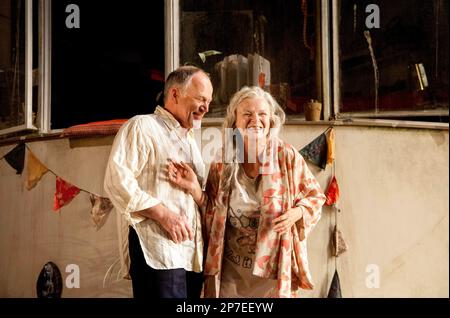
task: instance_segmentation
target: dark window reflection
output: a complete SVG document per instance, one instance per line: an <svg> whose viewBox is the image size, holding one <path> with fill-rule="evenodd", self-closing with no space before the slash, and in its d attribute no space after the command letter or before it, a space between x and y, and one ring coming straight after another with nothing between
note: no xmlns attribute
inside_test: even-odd
<svg viewBox="0 0 450 318"><path fill-rule="evenodd" d="M153 113L156 96L163 88L164 74L164 4L163 0L153 1L131 1L121 2L80 0L76 1L59 1L52 1L52 111L52 128L64 128L72 125L103 120L129 118L137 114ZM74 3L80 7L80 29L67 29L64 22L69 14L65 12L66 5Z"/></svg>
<svg viewBox="0 0 450 318"><path fill-rule="evenodd" d="M367 1L341 0L340 5L340 27L341 97L340 112L363 112L414 111L448 111L448 1L440 0L427 1L417 0L387 1L389 0ZM366 6L372 3L378 4L380 11L380 28L368 29L365 23L369 13L365 12ZM369 42L371 42L374 60L370 54ZM377 68L377 79L374 72Z"/></svg>

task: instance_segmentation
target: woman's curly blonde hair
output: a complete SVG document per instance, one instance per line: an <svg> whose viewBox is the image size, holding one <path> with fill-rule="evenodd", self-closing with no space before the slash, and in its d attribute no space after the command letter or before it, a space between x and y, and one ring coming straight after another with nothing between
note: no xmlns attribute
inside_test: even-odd
<svg viewBox="0 0 450 318"><path fill-rule="evenodd" d="M280 131L285 121L285 113L283 110L271 94L256 86L249 87L245 86L234 94L227 109L226 116L222 125L222 149L223 171L221 186L222 192L227 198L230 191L233 178L237 172L239 163L235 160L237 151L236 142L235 138L228 140L230 135L228 132L229 129L236 129L237 108L244 100L249 99L260 98L266 101L269 107L270 128L268 136L267 135L268 140L278 137ZM227 154L232 154L232 160L227 160ZM220 204L228 204L223 202L223 198L218 198ZM232 147L232 151L231 151L226 147Z"/></svg>

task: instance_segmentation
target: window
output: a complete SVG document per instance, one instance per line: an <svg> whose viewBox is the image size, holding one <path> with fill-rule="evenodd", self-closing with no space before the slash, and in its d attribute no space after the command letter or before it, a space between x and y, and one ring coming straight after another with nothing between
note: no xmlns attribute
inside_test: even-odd
<svg viewBox="0 0 450 318"><path fill-rule="evenodd" d="M15 0L5 0L0 2L0 132L7 133L28 129L36 129L37 111L37 103L38 57L37 42L33 40L33 30L37 35L37 14L38 8L37 1Z"/></svg>
<svg viewBox="0 0 450 318"><path fill-rule="evenodd" d="M223 117L230 98L238 89L245 85L259 85L272 93L288 114L302 114L304 103L311 99L318 99L321 95L321 80L316 76L320 62L320 47L318 25L318 1L306 0L287 0L278 2L249 0L222 0L218 1L198 0L180 0L179 25L179 64L193 64L201 67L210 73L214 88L214 94L208 117Z"/></svg>
<svg viewBox="0 0 450 318"><path fill-rule="evenodd" d="M52 52L51 109L51 128L55 129L95 121L115 119L126 119L138 114L152 113L156 105L156 95L163 90L164 80L164 1L153 1L113 2L105 0L59 0L52 2ZM80 28L66 28L66 7L70 4L75 4L79 7L80 17Z"/></svg>
<svg viewBox="0 0 450 318"><path fill-rule="evenodd" d="M448 1L437 0L433 1L410 0L394 1L383 0L371 1L341 0L336 8L339 12L338 19L333 26L338 26L339 36L340 102L338 106L339 115L344 116L407 117L433 121L448 121L448 46ZM379 12L379 25L373 24L377 18L375 10ZM370 4L376 4L378 8L371 9Z"/></svg>
<svg viewBox="0 0 450 318"><path fill-rule="evenodd" d="M407 119L448 122L448 1L389 0L286 0L277 2L269 0L170 0L121 2L78 0L1 0L0 5L0 135L21 134L37 131L44 133L78 124L101 120L130 118L135 115L154 112L156 95L163 90L165 75L181 64L196 64L210 73L215 90L208 117L224 117L226 107L232 94L245 85L259 85L272 93L289 116L302 116L305 103L311 99L322 101L322 118L369 117ZM69 28L65 22L69 14L66 10L70 4L78 6L80 13L80 28ZM379 26L375 20L373 5L378 9Z"/></svg>

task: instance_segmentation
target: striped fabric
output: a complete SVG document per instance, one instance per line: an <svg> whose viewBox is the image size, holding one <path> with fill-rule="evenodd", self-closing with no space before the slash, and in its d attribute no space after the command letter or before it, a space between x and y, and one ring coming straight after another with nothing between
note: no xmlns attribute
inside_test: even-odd
<svg viewBox="0 0 450 318"><path fill-rule="evenodd" d="M64 130L61 136L64 137L76 138L96 136L102 136L115 135L121 127L128 119L117 119L113 120L94 122L72 126L68 128L64 129Z"/></svg>
<svg viewBox="0 0 450 318"><path fill-rule="evenodd" d="M140 242L147 264L155 269L168 269L183 268L189 271L201 272L202 268L203 250L201 219L198 207L191 195L170 184L165 172L169 158L176 161L193 162L193 167L200 179L204 179L204 164L195 142L170 113L163 108L158 106L154 114L135 116L122 126L114 140L105 174L104 187L109 198L126 223L132 225L139 237ZM150 208L161 203L175 213L185 214L194 234L194 240L187 240L179 244L174 243L156 221L137 215L133 212ZM119 235L120 247L127 247L128 231L126 227ZM128 266L127 248L122 248L122 266ZM120 272L126 274L129 270L122 267Z"/></svg>

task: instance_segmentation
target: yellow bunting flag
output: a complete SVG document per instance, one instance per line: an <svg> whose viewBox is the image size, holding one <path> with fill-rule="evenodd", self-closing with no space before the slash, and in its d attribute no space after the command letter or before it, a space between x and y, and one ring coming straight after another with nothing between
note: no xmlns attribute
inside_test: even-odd
<svg viewBox="0 0 450 318"><path fill-rule="evenodd" d="M335 129L331 128L327 135L327 145L328 149L327 154L327 164L332 164L335 159L335 135L334 130Z"/></svg>
<svg viewBox="0 0 450 318"><path fill-rule="evenodd" d="M30 190L35 187L45 173L49 171L47 167L43 165L29 149L28 148L27 167L27 179L25 184L26 190Z"/></svg>

